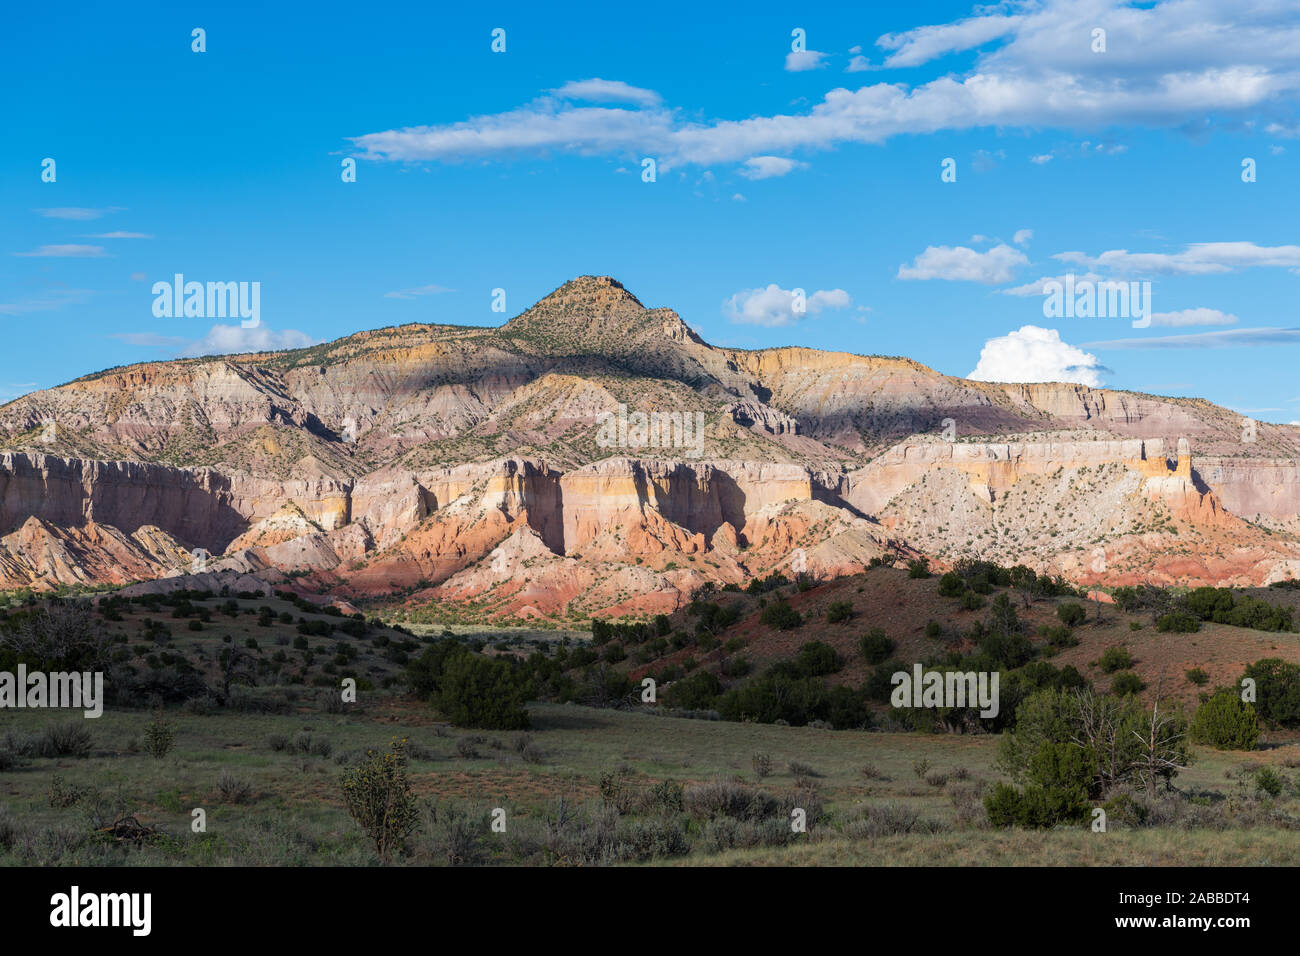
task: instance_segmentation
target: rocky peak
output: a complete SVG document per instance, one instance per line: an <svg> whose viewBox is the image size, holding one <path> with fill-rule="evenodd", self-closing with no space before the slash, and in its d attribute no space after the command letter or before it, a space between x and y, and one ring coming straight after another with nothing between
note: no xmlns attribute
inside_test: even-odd
<svg viewBox="0 0 1300 956"><path fill-rule="evenodd" d="M581 317L597 316L611 318L636 316L646 311L641 302L618 281L608 276L596 276L584 275L571 280L540 300L523 314L507 324L508 328L526 317L568 316Z"/></svg>

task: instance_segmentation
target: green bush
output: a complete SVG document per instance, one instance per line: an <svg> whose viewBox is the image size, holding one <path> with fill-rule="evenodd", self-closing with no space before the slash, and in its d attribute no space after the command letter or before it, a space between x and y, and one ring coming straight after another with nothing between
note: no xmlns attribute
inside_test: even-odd
<svg viewBox="0 0 1300 956"><path fill-rule="evenodd" d="M1189 735L1194 742L1206 744L1217 749L1252 750L1256 747L1260 733L1258 718L1254 706L1241 700L1239 695L1231 690L1223 690L1213 695L1197 709L1190 724Z"/></svg>
<svg viewBox="0 0 1300 956"><path fill-rule="evenodd" d="M664 692L664 703L669 707L691 710L705 710L713 708L715 700L722 690L719 679L712 673L700 670L669 685Z"/></svg>
<svg viewBox="0 0 1300 956"><path fill-rule="evenodd" d="M1256 707L1261 718L1271 725L1290 728L1300 726L1300 666L1277 658L1265 658L1247 667L1243 676L1255 680L1257 694Z"/></svg>
<svg viewBox="0 0 1300 956"><path fill-rule="evenodd" d="M896 643L886 635L881 628L873 628L860 639L860 648L863 656L868 664L875 665L884 661L893 653Z"/></svg>
<svg viewBox="0 0 1300 956"><path fill-rule="evenodd" d="M1170 612L1157 618L1156 626L1158 631L1164 633L1192 633L1200 630L1200 620L1193 615L1186 612Z"/></svg>
<svg viewBox="0 0 1300 956"><path fill-rule="evenodd" d="M1140 693L1146 686L1139 676L1132 672L1126 671L1116 674L1112 681L1111 690L1112 694L1119 697Z"/></svg>
<svg viewBox="0 0 1300 956"><path fill-rule="evenodd" d="M1057 616L1065 627L1076 627L1085 622L1087 614L1084 607L1076 603L1066 603L1057 607Z"/></svg>
<svg viewBox="0 0 1300 956"><path fill-rule="evenodd" d="M1103 672L1112 673L1132 667L1133 659L1130 652L1122 646L1112 646L1105 651L1100 658L1099 665Z"/></svg>
<svg viewBox="0 0 1300 956"><path fill-rule="evenodd" d="M411 789L406 775L407 757L405 740L394 739L387 753L369 751L363 761L342 773L341 786L345 805L349 813L371 839L380 858L386 860L395 852L402 850L409 835L418 824L418 802Z"/></svg>
<svg viewBox="0 0 1300 956"><path fill-rule="evenodd" d="M836 601L831 604L828 609L826 618L827 622L832 624L845 622L851 619L853 611L852 603L848 601Z"/></svg>
<svg viewBox="0 0 1300 956"><path fill-rule="evenodd" d="M529 728L529 719L525 704L534 692L529 676L521 667L504 659L492 658L476 653L453 639L443 639L426 648L422 654L407 665L408 682L416 696L428 700L456 726L503 730L520 730Z"/></svg>
<svg viewBox="0 0 1300 956"><path fill-rule="evenodd" d="M765 625L777 630L790 630L800 627L803 623L802 616L796 611L783 599L778 596L763 609L760 616L761 622Z"/></svg>

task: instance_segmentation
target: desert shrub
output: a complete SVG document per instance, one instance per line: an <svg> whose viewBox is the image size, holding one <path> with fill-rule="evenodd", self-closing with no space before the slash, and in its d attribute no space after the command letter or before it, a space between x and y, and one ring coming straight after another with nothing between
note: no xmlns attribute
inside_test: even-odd
<svg viewBox="0 0 1300 956"><path fill-rule="evenodd" d="M755 753L752 757L751 763L755 774L760 780L770 775L772 771L772 759L770 754L766 753Z"/></svg>
<svg viewBox="0 0 1300 956"><path fill-rule="evenodd" d="M973 591L966 591L961 595L960 602L960 607L964 610L978 610L985 606L986 602L979 594Z"/></svg>
<svg viewBox="0 0 1300 956"><path fill-rule="evenodd" d="M670 684L665 690L663 697L665 705L675 708L690 710L702 710L711 708L722 689L719 679L711 672L699 670L689 676Z"/></svg>
<svg viewBox="0 0 1300 956"><path fill-rule="evenodd" d="M486 811L455 802L429 804L424 813L425 846L430 854L452 866L470 866L483 863L488 855L484 835L490 832L490 814Z"/></svg>
<svg viewBox="0 0 1300 956"><path fill-rule="evenodd" d="M1270 797L1277 797L1283 790L1283 781L1281 777L1273 768L1265 766L1256 770L1253 776L1253 781L1258 792Z"/></svg>
<svg viewBox="0 0 1300 956"><path fill-rule="evenodd" d="M929 620L925 627L925 636L928 638L939 638L942 634L942 627L937 621Z"/></svg>
<svg viewBox="0 0 1300 956"><path fill-rule="evenodd" d="M1189 733L1194 742L1203 743L1218 749L1253 750L1257 744L1260 732L1258 719L1254 705L1241 700L1239 695L1230 689L1215 694L1198 707L1190 724Z"/></svg>
<svg viewBox="0 0 1300 956"><path fill-rule="evenodd" d="M965 581L956 572L950 571L941 576L939 580L938 592L941 596L950 597L960 597L967 587Z"/></svg>
<svg viewBox="0 0 1300 956"><path fill-rule="evenodd" d="M1263 720L1272 725L1289 728L1300 726L1300 665L1286 662L1278 658L1265 658L1246 667L1244 677L1255 680L1257 694L1256 709Z"/></svg>
<svg viewBox="0 0 1300 956"><path fill-rule="evenodd" d="M709 782L687 786L683 795L686 812L695 818L702 819L724 816L739 820L757 820L769 817L780 811L778 803L772 795L763 790L746 785L733 778L718 778Z"/></svg>
<svg viewBox="0 0 1300 956"><path fill-rule="evenodd" d="M807 642L802 646L795 660L796 665L800 673L806 676L820 676L840 671L842 663L836 651L826 643L818 641Z"/></svg>
<svg viewBox="0 0 1300 956"><path fill-rule="evenodd" d="M170 752L175 743L175 733L173 725L167 720L162 709L158 708L155 712L153 719L146 729L144 735L146 751L156 759L160 759Z"/></svg>
<svg viewBox="0 0 1300 956"><path fill-rule="evenodd" d="M908 562L908 577L912 579L923 579L931 577L927 559L921 558L916 560Z"/></svg>
<svg viewBox="0 0 1300 956"><path fill-rule="evenodd" d="M1056 607L1057 615L1063 625L1067 627L1077 627L1086 621L1086 611L1084 607L1076 603L1066 603Z"/></svg>
<svg viewBox="0 0 1300 956"><path fill-rule="evenodd" d="M363 761L345 771L340 782L346 808L373 843L381 859L388 860L393 853L401 851L409 835L418 823L418 807L407 778L407 758L404 739L393 739L387 752L368 751Z"/></svg>
<svg viewBox="0 0 1300 956"><path fill-rule="evenodd" d="M853 607L851 602L847 601L835 601L829 606L826 617L827 623L842 623L851 619L853 612Z"/></svg>
<svg viewBox="0 0 1300 956"><path fill-rule="evenodd" d="M416 695L429 701L455 725L487 729L520 730L529 728L529 719L525 704L535 691L525 668L507 661L478 654L453 639L445 639L427 647L423 653L407 665L408 682Z"/></svg>
<svg viewBox="0 0 1300 956"><path fill-rule="evenodd" d="M1090 750L1072 743L1056 743L1044 742L1030 760L1027 777L1029 782L1022 792L1000 782L985 800L985 807L990 823L996 827L1019 826L1029 828L1047 828L1062 824L1082 822L1088 815L1088 788L1093 778L1097 762L1096 755Z"/></svg>
<svg viewBox="0 0 1300 956"><path fill-rule="evenodd" d="M760 616L762 624L777 630L791 630L799 627L803 624L802 616L796 611L783 599L778 597L765 606Z"/></svg>
<svg viewBox="0 0 1300 956"><path fill-rule="evenodd" d="M1103 672L1111 673L1131 667L1134 662L1130 652L1126 648L1119 646L1111 646L1100 657L1099 665Z"/></svg>
<svg viewBox="0 0 1300 956"><path fill-rule="evenodd" d="M1038 629L1039 637L1045 639L1051 646L1059 648L1077 646L1080 642L1071 629L1065 626L1040 625Z"/></svg>
<svg viewBox="0 0 1300 956"><path fill-rule="evenodd" d="M892 654L896 646L895 642L887 636L881 628L873 628L860 639L860 648L863 656L868 664L875 665L884 661Z"/></svg>
<svg viewBox="0 0 1300 956"><path fill-rule="evenodd" d="M1191 633L1200 630L1200 620L1192 614L1179 611L1174 611L1158 617L1156 622L1157 630L1163 633Z"/></svg>
<svg viewBox="0 0 1300 956"><path fill-rule="evenodd" d="M250 798L252 793L252 787L249 782L236 776L228 769L223 769L217 779L217 789L220 797L225 803L242 804Z"/></svg>
<svg viewBox="0 0 1300 956"><path fill-rule="evenodd" d="M1136 673L1125 671L1116 674L1112 681L1111 688L1111 693L1116 696L1121 697L1140 693L1147 686Z"/></svg>
<svg viewBox="0 0 1300 956"><path fill-rule="evenodd" d="M1204 669L1197 667L1185 671L1185 676L1188 681L1196 686L1204 686L1209 680L1209 675Z"/></svg>
<svg viewBox="0 0 1300 956"><path fill-rule="evenodd" d="M691 852L682 818L654 817L619 822L616 832L615 855L620 860L648 861L655 858L681 856Z"/></svg>
<svg viewBox="0 0 1300 956"><path fill-rule="evenodd" d="M42 757L73 757L84 758L90 755L92 743L91 733L82 720L73 720L51 726L45 729L37 739L36 752Z"/></svg>

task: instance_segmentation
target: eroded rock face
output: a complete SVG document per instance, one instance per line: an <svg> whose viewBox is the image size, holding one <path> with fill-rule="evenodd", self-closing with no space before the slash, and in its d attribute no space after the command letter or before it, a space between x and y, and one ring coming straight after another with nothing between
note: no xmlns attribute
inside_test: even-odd
<svg viewBox="0 0 1300 956"><path fill-rule="evenodd" d="M710 347L671 309L649 309L609 276L574 279L498 329L413 325L364 332L305 351L144 364L94 375L9 403L0 415L0 588L169 578L194 569L196 548L211 554L208 572L282 582L287 571L307 573L315 583L364 597L420 586L423 598L485 602L505 615L632 612L676 607L706 580L721 585L800 565L817 574L850 573L872 559L928 555L939 565L969 555L1027 564L1092 583L1211 580L1264 582L1294 573L1300 520L1300 429L1262 424L1244 434L1238 414L1208 403L1065 384L1001 385L947 377L910 360L791 348L744 351ZM609 447L598 424L619 408L703 418L690 447Z"/></svg>

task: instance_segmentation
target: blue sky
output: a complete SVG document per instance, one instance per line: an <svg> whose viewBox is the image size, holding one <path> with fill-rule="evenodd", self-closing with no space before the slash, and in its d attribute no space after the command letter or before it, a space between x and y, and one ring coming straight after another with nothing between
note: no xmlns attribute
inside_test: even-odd
<svg viewBox="0 0 1300 956"><path fill-rule="evenodd" d="M1208 398L1267 421L1300 420L1296 302L1299 289L1300 11L1295 4L1191 1L1136 5L1088 0L1079 3L858 5L853 8L747 4L744 17L698 5L496 5L484 11L418 4L407 10L339 4L231 5L127 4L81 11L16 7L0 63L6 93L0 264L0 315L9 345L0 356L0 399L110 366L204 351L328 340L364 328L418 321L497 325L576 274L613 274L649 306L672 306L711 343L750 348L789 344L908 356L949 374L1061 380ZM1153 323L1136 329L1129 318L1045 318L1039 280L1064 275L1151 283ZM189 280L261 282L261 327L249 330L208 318L155 318L151 285L180 272ZM506 289L507 317L491 312L492 289ZM357 182L341 182L341 161L356 158ZM956 160L956 182L940 181L943 159ZM193 28L206 30L206 52L191 51ZM656 182L642 181L643 158L657 160ZM44 158L56 160L56 182L41 182ZM792 311L793 289L806 291L808 311ZM1256 182L1242 182L1242 159L1255 160ZM506 30L506 52L491 52L496 27ZM1095 53L1093 29L1106 29L1106 50ZM805 31L804 51L792 51L794 29Z"/></svg>

